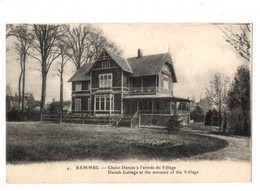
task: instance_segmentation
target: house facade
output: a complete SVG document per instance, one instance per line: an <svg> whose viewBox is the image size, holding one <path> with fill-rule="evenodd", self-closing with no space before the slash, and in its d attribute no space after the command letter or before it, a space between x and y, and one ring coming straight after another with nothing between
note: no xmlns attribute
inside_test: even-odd
<svg viewBox="0 0 260 191"><path fill-rule="evenodd" d="M105 48L96 61L89 64L84 64L68 81L72 83L72 113L86 113L92 116L118 116L123 115L132 116L136 114L158 117L176 115L183 116L189 124L189 99L179 98L174 96L174 83L178 83L170 53L143 56L141 50L139 49L136 57L128 58L127 59L115 54Z"/></svg>

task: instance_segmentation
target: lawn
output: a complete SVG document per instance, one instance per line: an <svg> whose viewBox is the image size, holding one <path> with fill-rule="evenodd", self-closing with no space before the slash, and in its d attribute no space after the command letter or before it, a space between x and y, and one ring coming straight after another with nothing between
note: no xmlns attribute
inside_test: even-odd
<svg viewBox="0 0 260 191"><path fill-rule="evenodd" d="M171 132L169 136L165 129L138 128L118 128L99 125L95 125L65 124L61 125L57 124L44 124L29 122L7 122L7 144L6 148L7 158L7 163L22 163L46 161L88 160L125 160L129 159L148 160L160 160L167 161L182 158L186 160L190 157L210 152L216 151L225 147L228 145L227 141L213 137L194 134L191 132L179 131L181 132ZM172 146L162 147L157 147L147 146L143 143L155 143L157 142L171 142Z"/></svg>

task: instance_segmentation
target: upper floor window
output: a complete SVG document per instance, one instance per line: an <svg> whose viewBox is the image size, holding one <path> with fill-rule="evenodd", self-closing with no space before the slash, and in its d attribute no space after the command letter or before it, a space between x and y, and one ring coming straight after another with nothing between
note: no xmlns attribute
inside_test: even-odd
<svg viewBox="0 0 260 191"><path fill-rule="evenodd" d="M81 91L82 89L82 82L76 82L76 91Z"/></svg>
<svg viewBox="0 0 260 191"><path fill-rule="evenodd" d="M164 75L163 88L165 90L169 90L169 76L168 75Z"/></svg>
<svg viewBox="0 0 260 191"><path fill-rule="evenodd" d="M110 61L103 61L101 64L101 68L110 68L111 66Z"/></svg>
<svg viewBox="0 0 260 191"><path fill-rule="evenodd" d="M100 74L99 77L99 87L102 88L112 87L112 74L110 73L108 74Z"/></svg>

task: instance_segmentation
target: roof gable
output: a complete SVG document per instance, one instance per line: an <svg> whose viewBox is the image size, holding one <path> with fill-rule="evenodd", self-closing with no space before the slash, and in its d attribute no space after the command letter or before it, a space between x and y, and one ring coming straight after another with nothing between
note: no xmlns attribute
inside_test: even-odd
<svg viewBox="0 0 260 191"><path fill-rule="evenodd" d="M162 70L165 63L167 63L171 66L173 75L173 81L176 82L178 82L177 81L174 69L172 63L171 57L169 53L164 53L166 54L147 55L149 56L136 57L128 58L127 60L129 63L133 71L133 76L137 77L139 76L158 75Z"/></svg>
<svg viewBox="0 0 260 191"><path fill-rule="evenodd" d="M68 82L85 81L90 79L90 76L88 74L91 70L97 61L103 60L102 59L103 55L111 57L118 66L124 71L131 73L133 77L145 76L154 75L158 75L162 72L164 64L168 64L169 65L171 69L173 82L177 82L177 80L170 53L152 55L137 57L128 58L126 59L106 49L105 48L96 61L86 64L82 65L82 67L70 78Z"/></svg>
<svg viewBox="0 0 260 191"><path fill-rule="evenodd" d="M92 69L96 62L101 60L103 59L102 57L104 56L102 56L105 52L105 55L109 55L112 60L114 60L115 63L124 71L131 73L133 73L131 66L129 64L126 59L116 54L111 51L104 48L103 52L100 55L92 66L88 72Z"/></svg>

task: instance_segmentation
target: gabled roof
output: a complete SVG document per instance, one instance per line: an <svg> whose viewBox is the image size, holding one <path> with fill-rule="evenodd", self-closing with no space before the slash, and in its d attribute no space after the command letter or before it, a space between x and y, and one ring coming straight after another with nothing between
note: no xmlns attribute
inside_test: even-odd
<svg viewBox="0 0 260 191"><path fill-rule="evenodd" d="M143 76L158 75L162 70L165 63L167 62L171 67L173 74L172 79L173 77L173 82L177 82L177 80L174 68L172 62L171 56L169 53L152 55L144 56L140 57L134 57L126 59L110 51L111 50L104 49L109 56L125 71L130 73L135 77ZM94 61L94 62L82 65L80 69L70 78L68 82L72 82L89 80L91 78L88 74L92 67L95 65L96 61Z"/></svg>
<svg viewBox="0 0 260 191"><path fill-rule="evenodd" d="M171 57L169 53L164 53L166 54L147 55L149 56L136 57L128 58L127 60L131 67L133 71L133 76L137 77L139 76L143 76L156 75L160 74L165 63L168 62L170 65L172 69L173 73L173 81L176 82L177 82L177 80L174 69L172 63Z"/></svg>
<svg viewBox="0 0 260 191"><path fill-rule="evenodd" d="M89 78L90 80L90 76L87 74L88 72L92 67L94 63L93 62L91 63L87 63L82 65L76 72L68 81L69 82L84 81L88 80Z"/></svg>
<svg viewBox="0 0 260 191"><path fill-rule="evenodd" d="M111 57L122 69L123 70L130 73L133 73L132 69L127 60L124 58L118 55L107 49L104 49Z"/></svg>

